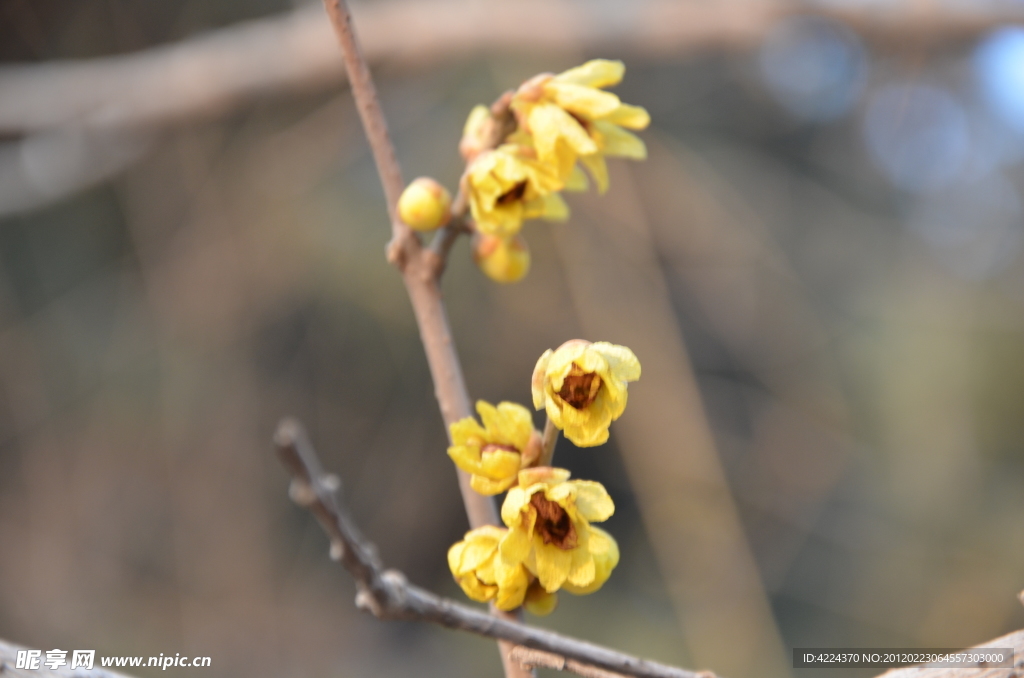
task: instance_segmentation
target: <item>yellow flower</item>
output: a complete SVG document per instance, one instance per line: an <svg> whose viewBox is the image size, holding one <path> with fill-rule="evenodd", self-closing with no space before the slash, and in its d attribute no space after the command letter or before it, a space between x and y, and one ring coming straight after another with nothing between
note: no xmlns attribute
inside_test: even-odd
<svg viewBox="0 0 1024 678"><path fill-rule="evenodd" d="M520 234L508 239L497 236L482 234L477 234L473 240L473 257L478 266L488 277L497 282L504 283L512 283L521 280L529 271L531 260L529 250L525 241Z"/></svg>
<svg viewBox="0 0 1024 678"><path fill-rule="evenodd" d="M540 218L557 221L568 219L568 207L557 192L563 188L564 182L552 167L536 159L533 149L525 146L506 144L494 150L481 153L470 163L466 176L470 208L478 232L508 238L518 233L525 219Z"/></svg>
<svg viewBox="0 0 1024 678"><path fill-rule="evenodd" d="M540 467L520 471L519 485L509 490L501 510L502 519L509 529L499 546L502 562L508 567L521 563L536 577L545 591L552 593L563 587L576 593L588 593L601 587L617 562L617 546L608 534L591 527L590 521L604 521L614 513L614 505L603 485L592 481L570 481L568 470L546 467ZM614 550L615 558L609 557Z"/></svg>
<svg viewBox="0 0 1024 678"><path fill-rule="evenodd" d="M471 474L471 485L474 490L485 495L495 495L507 489L515 483L520 470L533 464L539 456L541 449L541 436L534 430L531 414L527 408L511 402L502 402L496 407L482 400L477 402L476 408L483 426L470 416L450 425L450 429L453 445L448 448L448 454L459 468Z"/></svg>
<svg viewBox="0 0 1024 678"><path fill-rule="evenodd" d="M548 349L538 360L532 378L533 403L536 409L545 409L550 420L575 444L582 447L600 445L608 440L608 426L623 413L627 402L627 382L639 380L642 367L633 352L626 347L603 342L592 343L582 340L571 340L554 351Z"/></svg>
<svg viewBox="0 0 1024 678"><path fill-rule="evenodd" d="M498 555L499 543L507 533L506 529L495 526L485 526L467 532L463 540L453 545L448 552L449 567L457 583L471 599L482 602L493 600L500 610L512 610L522 605L532 578L522 564L505 564Z"/></svg>
<svg viewBox="0 0 1024 678"><path fill-rule="evenodd" d="M578 160L585 166L594 178L601 194L608 189L608 177L605 155L641 159L647 158L644 142L624 128L639 130L647 127L651 119L644 108L621 103L618 96L600 89L620 83L625 69L623 62L597 59L557 75L541 74L521 85L511 103L521 127L531 134L540 160L558 168L559 177L567 178Z"/></svg>

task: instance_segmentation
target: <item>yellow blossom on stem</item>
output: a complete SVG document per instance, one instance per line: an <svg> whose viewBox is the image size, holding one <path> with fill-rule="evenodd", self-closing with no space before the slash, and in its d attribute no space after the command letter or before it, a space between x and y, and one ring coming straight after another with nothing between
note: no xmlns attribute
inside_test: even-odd
<svg viewBox="0 0 1024 678"><path fill-rule="evenodd" d="M562 221L568 218L568 207L557 192L565 185L553 167L537 160L533 149L525 146L507 144L479 154L469 165L465 178L471 214L480 233L508 238L518 233L524 220L534 218Z"/></svg>
<svg viewBox="0 0 1024 678"><path fill-rule="evenodd" d="M627 382L639 380L641 372L640 362L629 348L604 342L591 343L583 340L571 340L554 351L548 349L538 360L533 374L531 387L534 407L539 410L543 408L554 425L563 431L566 437L575 444L582 447L600 445L607 441L609 424L623 414L627 401Z"/></svg>
<svg viewBox="0 0 1024 678"><path fill-rule="evenodd" d="M541 74L522 84L514 95L511 105L517 116L520 127L531 135L540 160L557 168L560 178L568 178L578 159L593 176L601 193L608 189L608 174L604 157L609 156L646 159L646 148L644 142L624 128L639 130L647 127L651 119L644 108L622 103L617 96L601 89L621 82L625 69L621 61L596 59L557 75Z"/></svg>
<svg viewBox="0 0 1024 678"><path fill-rule="evenodd" d="M609 545L610 536L591 527L590 523L604 521L614 513L614 504L604 487L598 482L571 480L568 470L546 467L536 467L519 472L519 485L509 490L501 510L502 520L509 529L499 546L502 562L508 567L521 563L535 576L545 591L552 593L563 587L578 593L588 593L601 587L617 561L618 549ZM614 548L615 559L608 557Z"/></svg>
<svg viewBox="0 0 1024 678"><path fill-rule="evenodd" d="M467 532L463 540L453 545L448 552L449 567L457 583L471 599L482 602L493 600L500 610L512 610L522 605L532 578L522 564L505 564L499 556L499 543L507 533L507 529L488 525Z"/></svg>
<svg viewBox="0 0 1024 678"><path fill-rule="evenodd" d="M482 400L477 402L476 408L483 426L470 416L450 425L450 431L453 444L448 449L448 454L457 466L471 475L471 487L480 494L495 495L507 489L516 482L518 471L533 464L539 456L541 449L541 436L534 428L530 411L521 405L509 402L501 402L496 407Z"/></svg>

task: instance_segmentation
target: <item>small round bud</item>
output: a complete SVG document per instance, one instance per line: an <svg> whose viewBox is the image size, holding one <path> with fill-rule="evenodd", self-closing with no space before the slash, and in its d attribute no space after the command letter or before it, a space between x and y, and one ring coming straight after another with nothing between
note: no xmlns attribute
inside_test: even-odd
<svg viewBox="0 0 1024 678"><path fill-rule="evenodd" d="M474 238L473 249L474 259L479 267L488 277L497 282L504 283L510 283L519 281L526 275L530 267L530 254L525 241L521 236L517 235L510 239L506 239L493 235L479 234Z"/></svg>
<svg viewBox="0 0 1024 678"><path fill-rule="evenodd" d="M430 231L445 225L450 220L451 195L443 186L433 179L428 177L420 177L411 182L403 192L398 201L398 210L400 219L411 228L418 231Z"/></svg>

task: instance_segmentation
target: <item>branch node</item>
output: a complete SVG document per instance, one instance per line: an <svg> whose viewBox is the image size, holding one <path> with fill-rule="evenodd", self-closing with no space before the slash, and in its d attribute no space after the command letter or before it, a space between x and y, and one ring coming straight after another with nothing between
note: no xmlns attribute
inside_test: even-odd
<svg viewBox="0 0 1024 678"><path fill-rule="evenodd" d="M291 500L299 506L307 509L317 501L317 496L315 490L305 481L295 477L289 485L289 496Z"/></svg>
<svg viewBox="0 0 1024 678"><path fill-rule="evenodd" d="M371 613L375 617L380 618L384 618L384 610L380 603L370 590L361 582L357 582L357 593L355 599L355 604L357 608Z"/></svg>
<svg viewBox="0 0 1024 678"><path fill-rule="evenodd" d="M345 546L341 541L332 541L330 545L329 556L332 561L339 562L343 559L345 552Z"/></svg>

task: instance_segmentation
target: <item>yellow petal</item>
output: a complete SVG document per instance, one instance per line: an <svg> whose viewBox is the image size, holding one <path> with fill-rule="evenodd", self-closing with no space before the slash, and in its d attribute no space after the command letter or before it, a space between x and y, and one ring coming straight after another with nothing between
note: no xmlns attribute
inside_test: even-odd
<svg viewBox="0 0 1024 678"><path fill-rule="evenodd" d="M485 496L494 496L510 488L515 480L515 475L497 480L493 480L482 475L472 475L470 481L471 488L478 493Z"/></svg>
<svg viewBox="0 0 1024 678"><path fill-rule="evenodd" d="M609 435L608 427L607 423L603 425L587 422L576 424L566 424L562 429L564 436L579 447L589 447L601 445L607 442Z"/></svg>
<svg viewBox="0 0 1024 678"><path fill-rule="evenodd" d="M548 348L537 361L531 380L531 391L533 400L533 404L536 410L540 410L544 405L545 400L544 395L544 385L547 366L550 359L554 352Z"/></svg>
<svg viewBox="0 0 1024 678"><path fill-rule="evenodd" d="M614 512L614 503L604 486L600 483L593 481L580 480L572 482L576 487L575 504L581 516L587 520L599 522L607 520Z"/></svg>
<svg viewBox="0 0 1024 678"><path fill-rule="evenodd" d="M596 153L598 149L595 143L578 122L563 109L553 104L539 104L530 111L528 123L536 144L538 156L542 162L552 163L556 161L556 144L560 139L565 141L572 150L579 154Z"/></svg>
<svg viewBox="0 0 1024 678"><path fill-rule="evenodd" d="M532 543L532 538L528 533L522 530L513 528L509 530L508 534L502 539L499 545L499 549L501 561L506 565L513 565L521 563L529 556Z"/></svg>
<svg viewBox="0 0 1024 678"><path fill-rule="evenodd" d="M589 552L582 548L577 548L572 550L573 556L572 566L565 582L575 586L586 586L592 584L596 576L596 568L594 558Z"/></svg>
<svg viewBox="0 0 1024 678"><path fill-rule="evenodd" d="M572 562L572 555L570 551L561 549L551 544L544 544L541 538L537 535L534 539L534 552L536 560L536 570L535 574L543 587L549 592L553 592L560 588L568 576Z"/></svg>
<svg viewBox="0 0 1024 678"><path fill-rule="evenodd" d="M647 159L647 151L644 142L637 136L616 125L601 121L593 122L596 131L601 135L601 152L606 156L624 157L637 160Z"/></svg>
<svg viewBox="0 0 1024 678"><path fill-rule="evenodd" d="M604 342L591 343L591 348L606 360L612 373L616 378L626 381L637 381L641 375L641 366L635 354L627 347Z"/></svg>
<svg viewBox="0 0 1024 678"><path fill-rule="evenodd" d="M521 456L518 452L500 449L481 452L481 466L480 475L492 480L514 479L520 468Z"/></svg>
<svg viewBox="0 0 1024 678"><path fill-rule="evenodd" d="M458 576L462 555L462 554L466 546L466 541L460 541L451 546L447 555L449 567L454 576Z"/></svg>
<svg viewBox="0 0 1024 678"><path fill-rule="evenodd" d="M553 81L544 87L546 93L560 106L566 110L588 120L593 120L610 115L620 107L621 103L618 97L614 94L590 87L576 84Z"/></svg>
<svg viewBox="0 0 1024 678"><path fill-rule="evenodd" d="M590 527L589 550L593 557L595 566L595 578L591 584L584 586L577 586L567 581L562 588L571 593L578 595L587 594L597 590L605 583L610 576L612 571L618 564L620 556L616 541L607 532L595 527Z"/></svg>
<svg viewBox="0 0 1024 678"><path fill-rule="evenodd" d="M602 119L603 121L631 129L637 130L646 128L650 122L650 117L647 111L642 107L625 104L621 104L617 109Z"/></svg>
<svg viewBox="0 0 1024 678"><path fill-rule="evenodd" d="M593 87L608 87L619 83L624 75L625 69L623 62L616 60L594 59L582 65L568 70L554 77L552 80L563 83L569 83Z"/></svg>
<svg viewBox="0 0 1024 678"><path fill-rule="evenodd" d="M501 509L501 516L504 523L510 528L514 528L520 525L522 510L529 505L532 493L527 491L526 487L521 482L519 486L510 489L504 500Z"/></svg>
<svg viewBox="0 0 1024 678"><path fill-rule="evenodd" d="M598 193L602 194L607 191L609 184L609 178L606 164L603 157L599 154L595 154L589 155L581 155L579 159L589 172L597 185Z"/></svg>
<svg viewBox="0 0 1024 678"><path fill-rule="evenodd" d="M542 218L549 221L563 222L569 218L569 207L561 196L557 193L552 193L543 197Z"/></svg>
<svg viewBox="0 0 1024 678"><path fill-rule="evenodd" d="M529 577L525 568L520 563L510 566L499 561L495 565L495 574L498 590L495 601L496 606L502 610L512 610L522 605L529 585Z"/></svg>
<svg viewBox="0 0 1024 678"><path fill-rule="evenodd" d="M535 491L543 491L549 488L563 483L569 479L571 475L570 471L561 468L551 467L535 467L521 470L518 477L520 487L526 488L526 492L531 496Z"/></svg>
<svg viewBox="0 0 1024 678"><path fill-rule="evenodd" d="M581 170L579 166L574 163L572 169L565 181L565 190L577 192L586 191L589 187L589 182L585 173Z"/></svg>
<svg viewBox="0 0 1024 678"><path fill-rule="evenodd" d="M467 596L473 600L481 602L486 602L494 598L498 590L498 586L493 586L485 585L476 578L472 573L464 576L457 578L457 581Z"/></svg>
<svg viewBox="0 0 1024 678"><path fill-rule="evenodd" d="M546 616L552 612L557 606L558 598L556 593L550 593L546 591L540 586L535 583L528 588L524 603L526 610L537 616Z"/></svg>
<svg viewBox="0 0 1024 678"><path fill-rule="evenodd" d="M491 117L490 112L488 107L483 105L477 105L471 111L464 126L463 136L475 136L486 121Z"/></svg>
<svg viewBox="0 0 1024 678"><path fill-rule="evenodd" d="M497 408L498 419L495 425L495 432L502 442L512 445L521 452L528 444L533 430L533 421L529 410L523 406L513 402L500 402Z"/></svg>

